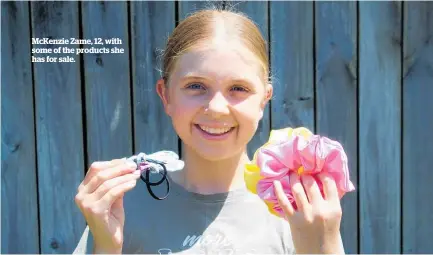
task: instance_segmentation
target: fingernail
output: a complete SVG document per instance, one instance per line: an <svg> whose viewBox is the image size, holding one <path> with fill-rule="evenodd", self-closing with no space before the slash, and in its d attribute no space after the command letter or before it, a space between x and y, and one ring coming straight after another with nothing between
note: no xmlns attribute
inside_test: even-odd
<svg viewBox="0 0 433 255"><path fill-rule="evenodd" d="M132 173L135 175L140 175L141 173L141 171L139 170L137 170Z"/></svg>

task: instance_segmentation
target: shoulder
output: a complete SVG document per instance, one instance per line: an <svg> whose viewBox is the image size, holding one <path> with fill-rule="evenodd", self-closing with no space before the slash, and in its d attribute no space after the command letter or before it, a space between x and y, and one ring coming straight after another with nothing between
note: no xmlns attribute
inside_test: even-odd
<svg viewBox="0 0 433 255"><path fill-rule="evenodd" d="M294 254L294 247L293 240L291 232L290 225L287 220L281 217L279 217L273 214L268 211L269 224L275 233L276 235L276 240L280 243L283 248L284 254ZM268 210L267 206L265 210Z"/></svg>
<svg viewBox="0 0 433 255"><path fill-rule="evenodd" d="M290 225L287 220L283 219L272 214L270 216L271 220L270 220L272 225L275 226L275 230L277 233L278 239L282 246L285 254L293 254L295 253L292 235L291 232Z"/></svg>

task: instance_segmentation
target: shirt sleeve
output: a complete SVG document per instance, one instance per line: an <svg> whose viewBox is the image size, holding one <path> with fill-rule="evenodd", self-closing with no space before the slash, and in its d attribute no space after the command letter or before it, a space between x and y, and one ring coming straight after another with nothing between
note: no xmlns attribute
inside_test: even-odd
<svg viewBox="0 0 433 255"><path fill-rule="evenodd" d="M296 252L294 246L293 240L291 232L290 225L286 220L282 219L281 218L282 224L282 230L283 234L282 234L284 249L284 254L296 254Z"/></svg>
<svg viewBox="0 0 433 255"><path fill-rule="evenodd" d="M86 226L80 239L74 251L73 250L73 254L92 254L93 252L93 237L90 231L88 226Z"/></svg>

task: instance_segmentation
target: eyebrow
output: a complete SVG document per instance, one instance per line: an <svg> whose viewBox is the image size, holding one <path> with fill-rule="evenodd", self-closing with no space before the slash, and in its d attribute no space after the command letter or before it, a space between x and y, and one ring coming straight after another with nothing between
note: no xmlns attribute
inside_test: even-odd
<svg viewBox="0 0 433 255"><path fill-rule="evenodd" d="M201 76L194 73L188 73L186 74L181 76L182 79L206 79L206 77L205 76Z"/></svg>
<svg viewBox="0 0 433 255"><path fill-rule="evenodd" d="M193 79L202 80L209 80L206 76L202 76L196 73L190 72L189 72L184 75L180 77L183 77L180 79L185 80L189 80ZM253 81L253 80L246 78L235 77L235 78L229 80L236 83L246 83L252 85L256 84Z"/></svg>

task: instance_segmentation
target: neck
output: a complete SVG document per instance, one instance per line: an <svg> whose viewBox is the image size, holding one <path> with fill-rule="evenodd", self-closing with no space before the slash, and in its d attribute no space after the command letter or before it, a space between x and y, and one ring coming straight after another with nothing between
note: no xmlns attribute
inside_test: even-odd
<svg viewBox="0 0 433 255"><path fill-rule="evenodd" d="M236 189L245 187L244 174L245 164L250 162L246 150L243 150L229 158L216 161L211 161L203 158L193 150L189 148L185 145L184 162L185 160L185 169L178 174L180 175L176 177L176 181L186 189L192 192L203 194L209 194L224 193Z"/></svg>

